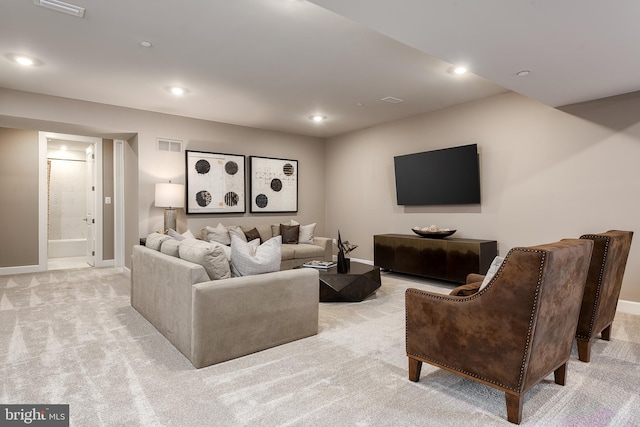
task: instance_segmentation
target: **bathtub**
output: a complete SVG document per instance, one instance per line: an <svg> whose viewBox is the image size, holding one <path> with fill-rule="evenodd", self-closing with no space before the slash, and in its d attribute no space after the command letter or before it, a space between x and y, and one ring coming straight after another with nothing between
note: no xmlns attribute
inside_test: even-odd
<svg viewBox="0 0 640 427"><path fill-rule="evenodd" d="M86 239L65 239L61 240L48 240L48 258L74 257L85 256L87 249L87 244Z"/></svg>

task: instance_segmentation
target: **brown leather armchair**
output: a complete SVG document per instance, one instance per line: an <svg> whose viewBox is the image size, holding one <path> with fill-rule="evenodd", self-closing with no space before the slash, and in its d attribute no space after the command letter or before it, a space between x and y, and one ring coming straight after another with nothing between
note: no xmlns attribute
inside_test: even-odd
<svg viewBox="0 0 640 427"><path fill-rule="evenodd" d="M523 394L553 372L556 384L565 384L566 368L572 349L593 243L585 239L567 239L554 243L524 248L515 248L510 251L496 274L485 288L473 295L464 297L444 295L413 289L406 290L406 348L409 364L409 380L419 381L422 363L426 362L457 374L504 391L506 397L507 417L510 422L520 423L523 403Z"/></svg>
<svg viewBox="0 0 640 427"><path fill-rule="evenodd" d="M595 242L576 333L579 359L589 363L592 343L600 333L603 340L610 340L611 328L614 318L633 235L631 231L610 230L604 233L583 235L579 239L588 239Z"/></svg>

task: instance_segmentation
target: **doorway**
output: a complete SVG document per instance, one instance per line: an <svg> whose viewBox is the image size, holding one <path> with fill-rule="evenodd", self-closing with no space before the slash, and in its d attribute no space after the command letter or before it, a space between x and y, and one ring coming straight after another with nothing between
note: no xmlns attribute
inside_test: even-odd
<svg viewBox="0 0 640 427"><path fill-rule="evenodd" d="M102 216L97 208L102 197L102 139L83 136L40 132L41 158L43 149L45 150L46 170L44 192L46 199L45 207L41 206L40 221L40 265L48 270L101 266L102 252L97 249L102 248Z"/></svg>

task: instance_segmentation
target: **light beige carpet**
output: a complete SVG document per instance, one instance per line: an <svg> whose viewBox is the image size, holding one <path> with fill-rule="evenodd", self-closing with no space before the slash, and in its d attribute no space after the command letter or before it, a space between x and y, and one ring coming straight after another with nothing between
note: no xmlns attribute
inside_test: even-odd
<svg viewBox="0 0 640 427"><path fill-rule="evenodd" d="M70 404L71 426L457 426L508 425L503 393L424 364L419 384L407 380L407 361L404 351L404 289L414 287L447 293L452 286L383 273L383 284L376 296L361 303L320 304L320 334L225 363L198 370L129 305L129 280L116 269L81 269L0 277L0 403ZM522 425L551 426L640 426L640 316L617 313L611 342L597 341L593 346L591 364L579 362L575 349L568 367L567 386L554 385L552 375L525 395Z"/></svg>

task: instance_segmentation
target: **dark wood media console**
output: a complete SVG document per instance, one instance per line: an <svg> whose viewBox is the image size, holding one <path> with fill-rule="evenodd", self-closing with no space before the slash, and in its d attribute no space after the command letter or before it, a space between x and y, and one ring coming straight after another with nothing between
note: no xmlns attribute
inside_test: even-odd
<svg viewBox="0 0 640 427"><path fill-rule="evenodd" d="M383 269L460 283L465 283L467 274L472 273L485 274L497 252L497 241L493 240L462 239L452 238L436 239L410 235L396 234L374 235L374 264Z"/></svg>

